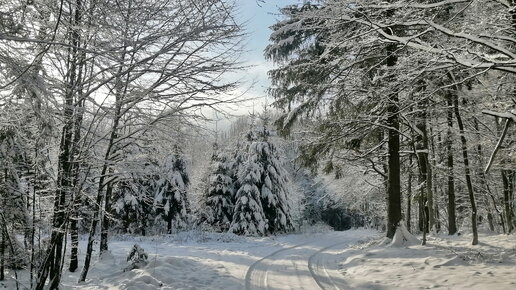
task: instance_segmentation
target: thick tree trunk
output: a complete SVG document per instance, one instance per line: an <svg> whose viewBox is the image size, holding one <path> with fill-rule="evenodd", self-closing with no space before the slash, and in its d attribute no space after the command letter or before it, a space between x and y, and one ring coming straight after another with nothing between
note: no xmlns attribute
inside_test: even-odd
<svg viewBox="0 0 516 290"><path fill-rule="evenodd" d="M459 108L459 103L457 94L454 97L454 110L458 125L459 129L461 142L465 173L467 187L470 201L471 209L471 219L473 236L472 245L477 245L478 243L477 215L477 210L475 198L473 188L471 177L471 173L469 163L467 141L465 136L464 127Z"/></svg>
<svg viewBox="0 0 516 290"><path fill-rule="evenodd" d="M453 145L453 136L452 132L453 124L453 95L448 92L447 103L448 108L447 113L447 122L448 126L447 135L446 145L447 155L447 174L448 174L447 178L448 212L448 234L453 235L457 233L456 216L456 205L455 190L454 167L454 157L452 143Z"/></svg>
<svg viewBox="0 0 516 290"><path fill-rule="evenodd" d="M70 229L71 247L70 258L69 271L71 272L75 272L78 267L78 249L79 245L78 224L78 219L77 210L75 207L73 210L73 215L71 219L70 225Z"/></svg>
<svg viewBox="0 0 516 290"><path fill-rule="evenodd" d="M387 231L386 236L392 239L401 220L402 216L400 170L400 135L399 131L400 127L399 112L399 97L397 92L392 92L388 97L387 116L388 136L388 166L387 203ZM397 61L397 57L395 54L397 48L395 44L389 44L386 48L387 56L386 63L385 63L388 68L396 65ZM388 34L392 34L392 28L384 29Z"/></svg>
<svg viewBox="0 0 516 290"><path fill-rule="evenodd" d="M389 169L388 174L388 207L387 230L387 238L393 238L397 227L401 219L401 197L400 174L400 159L399 150L400 146L399 133L398 98L398 95L390 95L390 103L388 110L389 117L388 118L388 124L389 128L388 133L388 151L389 155L388 164Z"/></svg>

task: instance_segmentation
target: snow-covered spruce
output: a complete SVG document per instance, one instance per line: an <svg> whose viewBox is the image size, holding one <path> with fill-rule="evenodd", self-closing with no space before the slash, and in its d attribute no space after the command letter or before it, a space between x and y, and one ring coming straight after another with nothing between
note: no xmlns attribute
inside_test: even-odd
<svg viewBox="0 0 516 290"><path fill-rule="evenodd" d="M233 181L231 175L231 165L228 161L228 157L225 153L214 150L210 166L212 171L208 178L208 186L204 200L205 213L206 215L205 222L209 224L214 228L220 231L227 231L231 223L233 217L234 193Z"/></svg>
<svg viewBox="0 0 516 290"><path fill-rule="evenodd" d="M257 133L258 139L249 146L248 157L246 164L246 169L241 178L241 186L236 195L236 205L231 230L236 233L253 235L260 234L287 232L293 230L293 226L287 196L286 175L280 163L276 148L268 139L269 133L265 126ZM265 226L262 228L261 224L265 222Z"/></svg>
<svg viewBox="0 0 516 290"><path fill-rule="evenodd" d="M145 267L148 263L148 254L146 253L145 252L143 248L137 244L135 244L132 248L128 255L127 259L128 265L123 270L124 272L129 271L135 269L139 269Z"/></svg>
<svg viewBox="0 0 516 290"><path fill-rule="evenodd" d="M119 181L117 188L114 192L115 199L113 215L119 223L119 227L122 233L138 233L146 236L147 226L152 223L154 213L152 205L156 185L153 182L153 175L136 178L129 178Z"/></svg>
<svg viewBox="0 0 516 290"><path fill-rule="evenodd" d="M265 215L268 221L268 228L271 233L286 232L293 230L292 218L291 218L289 205L287 197L288 194L286 173L281 165L277 151L273 143L268 140L269 133L264 126L262 133L263 141L253 143L250 148L251 153L249 157L252 161L260 163L263 166L261 194L262 204Z"/></svg>
<svg viewBox="0 0 516 290"><path fill-rule="evenodd" d="M190 182L186 167L185 159L183 159L181 149L176 145L174 148L174 155L170 158L166 159L163 168L165 171L165 178L160 180L159 182L161 190L156 193L155 202L157 214L167 223L167 233L171 233L173 229L179 229L184 228L188 225L190 209L187 197L187 190Z"/></svg>
<svg viewBox="0 0 516 290"><path fill-rule="evenodd" d="M261 195L259 187L261 174L259 165L248 162L241 183L242 184L236 195L236 200L233 217L233 220L230 227L230 231L242 235L250 235L254 236L259 235L265 235L267 232L268 224L262 207L260 195Z"/></svg>
<svg viewBox="0 0 516 290"><path fill-rule="evenodd" d="M112 214L115 219L117 227L122 233L126 233L146 235L149 227L152 224L156 214L153 208L154 199L156 194L160 189L156 181L160 180L160 169L156 160L152 158L147 154L140 155L136 154L137 157L129 162L119 165L118 170L120 178L113 192L113 209Z"/></svg>
<svg viewBox="0 0 516 290"><path fill-rule="evenodd" d="M230 171L230 176L233 181L233 186L236 192L240 187L240 182L239 177L241 173L245 171L245 166L247 158L247 151L248 149L246 145L239 141L238 140L236 144L233 148L233 153L229 161ZM236 201L236 196L234 196L233 200Z"/></svg>

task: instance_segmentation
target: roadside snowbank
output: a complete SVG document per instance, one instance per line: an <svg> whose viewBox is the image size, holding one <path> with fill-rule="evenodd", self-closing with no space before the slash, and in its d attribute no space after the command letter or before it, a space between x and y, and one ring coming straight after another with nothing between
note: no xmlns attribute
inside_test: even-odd
<svg viewBox="0 0 516 290"><path fill-rule="evenodd" d="M448 289L516 289L516 277L515 273L516 261L516 235L490 235L484 234L479 237L480 244L476 246L470 246L471 236L429 237L427 246L415 245L410 245L406 247L394 247L376 242L371 242L350 248L341 253L341 260L340 271L343 275L350 289L431 289L435 288Z"/></svg>

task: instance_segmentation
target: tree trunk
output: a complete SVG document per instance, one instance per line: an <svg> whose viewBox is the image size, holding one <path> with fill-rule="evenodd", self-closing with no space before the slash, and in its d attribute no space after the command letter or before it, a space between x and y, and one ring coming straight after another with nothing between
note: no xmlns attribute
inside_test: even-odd
<svg viewBox="0 0 516 290"><path fill-rule="evenodd" d="M172 218L171 216L167 218L167 234L171 234L172 232Z"/></svg>
<svg viewBox="0 0 516 290"><path fill-rule="evenodd" d="M438 234L441 230L441 226L439 210L439 196L443 196L442 195L442 191L438 190L444 186L440 182L436 171L432 170L432 185L433 183L432 191L432 195L434 218L434 228ZM437 164L439 159L439 164L443 163L442 162L441 158L443 150L442 149L442 140L440 131L437 135L437 142L438 146L436 146L435 138L431 137L432 159L432 168L438 168ZM430 136L434 136L433 130L430 127ZM439 195L439 191L441 194Z"/></svg>
<svg viewBox="0 0 516 290"><path fill-rule="evenodd" d="M111 181L107 186L104 201L104 213L102 223L100 241L100 254L108 250L108 233L110 226L111 203L111 199L113 187L113 183ZM109 175L112 176L114 172L111 167L109 170Z"/></svg>
<svg viewBox="0 0 516 290"><path fill-rule="evenodd" d="M0 245L0 281L4 281L5 277L4 275L5 271L5 249L6 245L5 240L5 234L3 229L4 227L4 225L0 225L1 240Z"/></svg>
<svg viewBox="0 0 516 290"><path fill-rule="evenodd" d="M463 122L460 114L458 96L454 94L454 110L458 125L460 134L462 149L466 181L471 207L471 219L473 236L472 245L478 245L477 216L477 210L473 188L471 177L471 173L469 163L468 151L467 142L465 135Z"/></svg>
<svg viewBox="0 0 516 290"><path fill-rule="evenodd" d="M106 182L106 178L109 170L109 176L113 175L112 174L111 168L109 165L111 159L112 153L112 149L114 145L115 137L112 132L111 139L110 137L108 146L106 150L104 163L102 167L101 174L99 180L97 194L95 203L94 207L92 223L90 228L86 252L84 265L78 282L83 282L86 278L89 271L94 242L96 231L97 226L101 219L101 206L104 195L104 187L107 187L111 181ZM118 117L113 126L118 126ZM103 250L107 250L107 236L106 238L106 248ZM117 111L117 116L119 115L119 111Z"/></svg>
<svg viewBox="0 0 516 290"><path fill-rule="evenodd" d="M125 21L124 37L124 46L121 54L118 72L117 73L118 76L115 80L115 107L113 124L111 130L109 145L105 156L110 157L105 160L104 166L108 166L108 171L111 177L114 171L112 167L107 164L112 162L111 158L117 151L115 143L118 136L119 124L122 117L122 112L123 100L128 88L130 74L127 72L125 83L123 80L121 74L124 68L128 52L128 46L125 40L128 35L130 19L132 9L132 1L128 1L128 10ZM101 225L100 250L100 254L108 250L108 235L110 224L111 198L113 187L112 183L110 181L107 185L104 200L104 213ZM135 59L131 59L132 62Z"/></svg>
<svg viewBox="0 0 516 290"><path fill-rule="evenodd" d="M389 128L388 133L388 184L387 188L388 198L387 237L389 238L393 238L397 227L401 219L401 197L400 174L400 159L399 150L400 146L399 133L398 97L395 93L394 94L389 97L390 101L388 109L388 115L387 123Z"/></svg>
<svg viewBox="0 0 516 290"><path fill-rule="evenodd" d="M432 230L435 230L435 210L434 206L433 185L433 181L432 166L430 162L430 159L428 158L429 154L427 154L427 166L426 191L427 197L428 225L428 232Z"/></svg>
<svg viewBox="0 0 516 290"><path fill-rule="evenodd" d="M512 218L512 210L511 185L510 187L511 171L509 170L502 170L501 172L503 187L504 209L504 213L506 228L506 234L510 234L511 233L513 229Z"/></svg>
<svg viewBox="0 0 516 290"><path fill-rule="evenodd" d="M38 274L38 281L36 289L43 289L49 273L50 275L50 289L57 289L60 284L63 252L63 243L68 217L66 211L66 197L70 192L71 182L72 156L71 152L73 135L73 93L72 91L73 85L71 85L65 99L64 120L65 124L61 135L60 152L58 159L58 179L57 183L58 187L54 201L54 212L52 226L52 232L49 247L46 254L46 258L41 267ZM70 78L71 79L75 76L72 71Z"/></svg>
<svg viewBox="0 0 516 290"><path fill-rule="evenodd" d="M388 136L388 170L387 199L388 203L387 208L387 231L386 236L392 239L401 220L402 216L400 170L400 135L399 131L400 127L399 112L399 97L396 91L388 96L387 116ZM387 68L395 66L397 62L397 57L395 54L397 47L395 44L390 44L386 46L387 57L385 63ZM383 30L388 34L392 34L392 28L387 28Z"/></svg>
<svg viewBox="0 0 516 290"><path fill-rule="evenodd" d="M3 218L0 225L0 231L2 239L1 238L0 247L0 281L3 281L5 278L5 258L6 238L6 234L4 231L4 229L6 225L3 225ZM7 168L4 168L4 172L3 185L1 189L2 189L3 193L0 197L2 200L2 209L6 208L7 189L7 178L8 172Z"/></svg>
<svg viewBox="0 0 516 290"><path fill-rule="evenodd" d="M104 182L106 177L107 165L102 168L101 174L99 180L99 185L96 198L94 205L93 216L92 222L90 228L85 257L84 265L79 278L79 282L84 282L86 278L89 271L95 236L97 226L100 220L100 214L101 206L103 195L103 189L105 185ZM105 156L106 160L109 157Z"/></svg>
<svg viewBox="0 0 516 290"><path fill-rule="evenodd" d="M73 215L71 219L70 225L70 229L71 247L70 258L69 271L71 272L75 272L78 267L78 250L79 244L78 225L78 221L77 208L73 208Z"/></svg>
<svg viewBox="0 0 516 290"><path fill-rule="evenodd" d="M412 160L412 156L410 156L409 159L408 183L407 186L407 205L406 224L407 229L410 233L411 229L411 210L412 204L411 206L412 192L412 179L413 175L411 169L413 164Z"/></svg>
<svg viewBox="0 0 516 290"><path fill-rule="evenodd" d="M102 208L101 206L103 198L110 198L104 195L104 187L111 188L110 186L111 180L106 182L107 175L112 176L113 172L110 165L112 157L117 136L116 130L121 117L120 114L121 106L118 102L115 111L115 117L108 145L106 149L104 162L99 180L95 208L93 214L94 217L91 224L87 246L84 265L78 282L84 282L88 273L93 249L93 245L96 232L96 228L101 219L101 212ZM100 256L102 252L107 250L107 238L108 224L104 224L104 226L101 230L101 234L104 233L104 240L101 240L101 246ZM110 206L110 202L104 204L105 207ZM107 194L111 195L111 193L106 190Z"/></svg>
<svg viewBox="0 0 516 290"><path fill-rule="evenodd" d="M388 164L389 168L388 175L389 176L388 183L388 207L387 230L387 238L393 238L397 227L401 219L401 201L400 170L400 162L399 147L400 149L399 134L398 99L398 95L393 95L390 97L391 103L388 109L389 116L388 121L389 130L388 135L388 149L389 155Z"/></svg>
<svg viewBox="0 0 516 290"><path fill-rule="evenodd" d="M432 228L434 223L433 204L432 179L432 174L431 165L429 159L429 149L427 121L427 113L428 101L419 102L419 109L420 113L418 115L416 126L420 132L420 137L418 135L416 149L418 156L420 175L419 181L421 186L424 183L425 187L421 189L421 193L424 207L423 212L426 216L424 220L423 231L426 233Z"/></svg>
<svg viewBox="0 0 516 290"><path fill-rule="evenodd" d="M55 289L59 288L61 276L64 246L63 242L66 232L66 227L69 217L66 211L66 197L72 190L73 159L74 109L74 96L76 92L78 84L77 72L78 68L78 48L80 45L80 32L78 27L81 23L82 11L82 4L81 0L76 0L74 9L70 16L70 43L73 47L68 50L68 68L65 80L66 85L63 120L64 124L62 131L60 147L60 153L58 159L58 174L57 183L58 187L55 198L54 205L53 227L49 247L44 261L38 272L38 278L36 289L43 289L48 275L50 274L50 289Z"/></svg>
<svg viewBox="0 0 516 290"><path fill-rule="evenodd" d="M447 100L447 104L448 108L447 113L447 122L448 126L447 135L446 147L447 153L447 165L448 171L447 182L448 204L448 234L453 235L457 233L456 216L456 205L455 190L454 169L454 165L453 146L452 148L453 140L452 130L453 126L453 95L450 93L448 93Z"/></svg>
<svg viewBox="0 0 516 290"><path fill-rule="evenodd" d="M69 270L71 272L75 272L78 267L78 251L79 243L78 222L80 217L79 208L82 198L81 199L82 186L79 179L82 162L75 161L73 165L73 182L74 194L72 198L72 207L70 227L71 248ZM83 95L83 87L84 83L83 78L83 73L85 69L85 54L83 50L79 54L79 67L78 78L79 82L77 86L77 97L78 97L75 115L74 147L73 151L75 156L79 156L81 154L79 144L82 135L81 133L85 104L85 99Z"/></svg>
<svg viewBox="0 0 516 290"><path fill-rule="evenodd" d="M424 214L425 201L426 199L423 193L423 189L418 189L420 190L418 204L418 227L420 232L423 232L425 228ZM419 184L421 184L420 179L421 181L421 175L420 173L419 180Z"/></svg>
<svg viewBox="0 0 516 290"><path fill-rule="evenodd" d="M514 220L514 196L516 177L516 172L512 170L509 172L511 172L509 180L509 187L510 203L512 222L512 229L513 227L513 230L516 225L516 220Z"/></svg>
<svg viewBox="0 0 516 290"><path fill-rule="evenodd" d="M481 169L485 167L484 166L482 156L483 158L484 154L481 143L482 143L482 137L480 133L480 129L478 120L474 117L473 121L475 129L478 135L477 153L481 170L478 171L478 175L480 182L481 187L480 187L483 191L482 198L483 196L482 202L485 203L486 207L488 223L489 227L491 231L495 231L494 220L492 212L493 209L489 200L489 196L493 197L492 196L485 172ZM498 211L495 203L493 208Z"/></svg>

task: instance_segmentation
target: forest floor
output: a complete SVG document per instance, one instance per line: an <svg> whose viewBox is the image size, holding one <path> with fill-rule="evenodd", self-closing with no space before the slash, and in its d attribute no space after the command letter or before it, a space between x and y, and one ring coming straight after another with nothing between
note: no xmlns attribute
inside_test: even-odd
<svg viewBox="0 0 516 290"><path fill-rule="evenodd" d="M226 234L215 234L195 231L160 237L142 237L120 236L113 237L110 243L110 254L95 259L86 283L77 284L78 273L64 272L62 289L271 289L491 289L516 289L516 236L480 234L480 245L470 246L470 235L452 236L430 236L427 245L397 246L386 244L380 233L369 230L353 230L342 232L326 232L308 231L304 233L262 238L249 238ZM134 244L138 244L149 254L149 264L143 268L124 272L123 268L127 266L126 256ZM26 289L26 271L19 271L20 289ZM15 289L13 282L0 283L0 288ZM81 250L86 246L81 242Z"/></svg>

